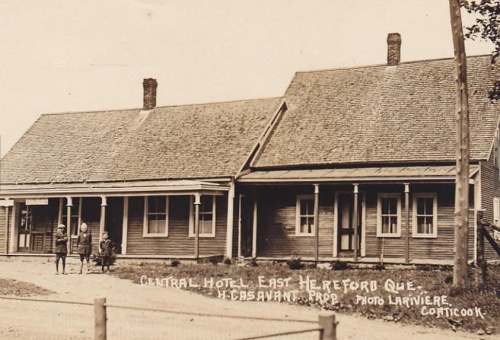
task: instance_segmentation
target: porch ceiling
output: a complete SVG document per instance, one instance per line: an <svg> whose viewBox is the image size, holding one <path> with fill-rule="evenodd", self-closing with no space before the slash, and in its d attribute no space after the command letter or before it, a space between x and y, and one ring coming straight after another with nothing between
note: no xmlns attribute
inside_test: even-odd
<svg viewBox="0 0 500 340"><path fill-rule="evenodd" d="M228 191L230 185L201 181L183 180L149 181L127 182L84 183L43 184L35 185L0 185L0 197L7 197L11 198L22 197L49 197L72 196L133 196L149 194L169 194L176 195L196 193L208 193L215 194Z"/></svg>
<svg viewBox="0 0 500 340"><path fill-rule="evenodd" d="M408 166L404 167L380 167L358 168L323 169L303 170L290 170L258 171L252 172L241 177L238 181L248 183L264 183L287 182L376 182L399 181L451 181L455 180L455 166ZM478 170L478 165L470 165L470 174L471 178Z"/></svg>

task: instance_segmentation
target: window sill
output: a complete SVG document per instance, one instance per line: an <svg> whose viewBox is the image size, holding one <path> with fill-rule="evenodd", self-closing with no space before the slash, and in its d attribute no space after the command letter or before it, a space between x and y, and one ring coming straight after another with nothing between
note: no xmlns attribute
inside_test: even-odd
<svg viewBox="0 0 500 340"><path fill-rule="evenodd" d="M168 236L168 234L143 234L143 237L146 238L167 238Z"/></svg>
<svg viewBox="0 0 500 340"><path fill-rule="evenodd" d="M414 238L427 239L433 239L437 238L437 235L435 235L429 234L431 235L423 234L414 234L410 237Z"/></svg>
<svg viewBox="0 0 500 340"><path fill-rule="evenodd" d="M377 234L377 238L401 238L401 234Z"/></svg>
<svg viewBox="0 0 500 340"><path fill-rule="evenodd" d="M198 234L199 238L215 238L215 235L199 234L199 236ZM195 238L195 235L189 235L189 238Z"/></svg>

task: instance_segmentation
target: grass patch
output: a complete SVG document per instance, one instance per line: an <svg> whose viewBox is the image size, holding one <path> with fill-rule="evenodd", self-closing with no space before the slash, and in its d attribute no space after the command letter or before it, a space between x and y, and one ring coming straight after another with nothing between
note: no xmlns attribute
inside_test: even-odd
<svg viewBox="0 0 500 340"><path fill-rule="evenodd" d="M261 263L257 266L248 265L214 265L209 263L193 265L180 265L173 267L168 263L142 263L138 264L123 264L116 268L114 274L123 279L129 279L138 284L154 285L175 287L197 292L211 297L238 300L277 301L348 313L356 313L371 319L383 319L387 321L422 325L428 327L450 328L471 331L483 330L488 333L495 333L500 314L500 266L489 267L489 276L487 284L478 286L472 283L460 289L452 288L451 281L452 272L450 267L427 267L420 269L365 269L345 268L339 265L330 270L312 268L305 266L300 269L291 269L287 263ZM459 316L448 313L442 308L443 315L429 315L441 307L458 312ZM463 311L475 315L462 316ZM253 292L253 299L249 292ZM189 279L193 285L188 284Z"/></svg>
<svg viewBox="0 0 500 340"><path fill-rule="evenodd" d="M0 295L5 296L18 296L23 297L39 295L46 295L53 294L54 292L43 288L33 284L21 281L10 279L0 279Z"/></svg>

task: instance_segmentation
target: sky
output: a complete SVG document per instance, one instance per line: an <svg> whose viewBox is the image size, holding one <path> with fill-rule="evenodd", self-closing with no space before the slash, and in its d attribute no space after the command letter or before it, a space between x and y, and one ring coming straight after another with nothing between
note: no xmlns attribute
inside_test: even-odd
<svg viewBox="0 0 500 340"><path fill-rule="evenodd" d="M0 5L0 117L1 156L3 156L42 114L49 113L109 110L142 107L142 79L155 77L158 82L157 106L177 105L282 96L296 71L361 66L386 63L387 33L396 32L402 35L401 62L453 57L453 51L448 0L161 0L1 0ZM489 54L492 46L483 42L466 41L466 55ZM470 22L471 18L464 16L464 23Z"/></svg>

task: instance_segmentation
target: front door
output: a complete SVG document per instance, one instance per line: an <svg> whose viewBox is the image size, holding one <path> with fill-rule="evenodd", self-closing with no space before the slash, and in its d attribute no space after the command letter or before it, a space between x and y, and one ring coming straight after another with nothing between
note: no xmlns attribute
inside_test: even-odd
<svg viewBox="0 0 500 340"><path fill-rule="evenodd" d="M109 239L113 242L115 249L116 253L121 254L122 235L123 225L123 197L108 197L107 201L106 214L106 219L105 228L108 233Z"/></svg>
<svg viewBox="0 0 500 340"><path fill-rule="evenodd" d="M352 193L337 193L337 223L336 227L337 231L337 248L339 256L352 256L354 250L355 242L354 231L356 226L358 230L358 242L357 249L361 249L361 236L362 228L361 228L363 217L362 201L363 202L362 194L358 194L358 213L357 224L355 227L353 218L354 194Z"/></svg>
<svg viewBox="0 0 500 340"><path fill-rule="evenodd" d="M31 251L31 232L33 228L33 217L32 208L24 203L20 203L19 208L19 214L18 219L19 223L18 228L19 231L18 236L18 252L27 252Z"/></svg>
<svg viewBox="0 0 500 340"><path fill-rule="evenodd" d="M254 215L253 208L254 202L251 198L241 195L240 198L240 207L241 239L241 256L248 257L252 256L253 234L253 222Z"/></svg>

